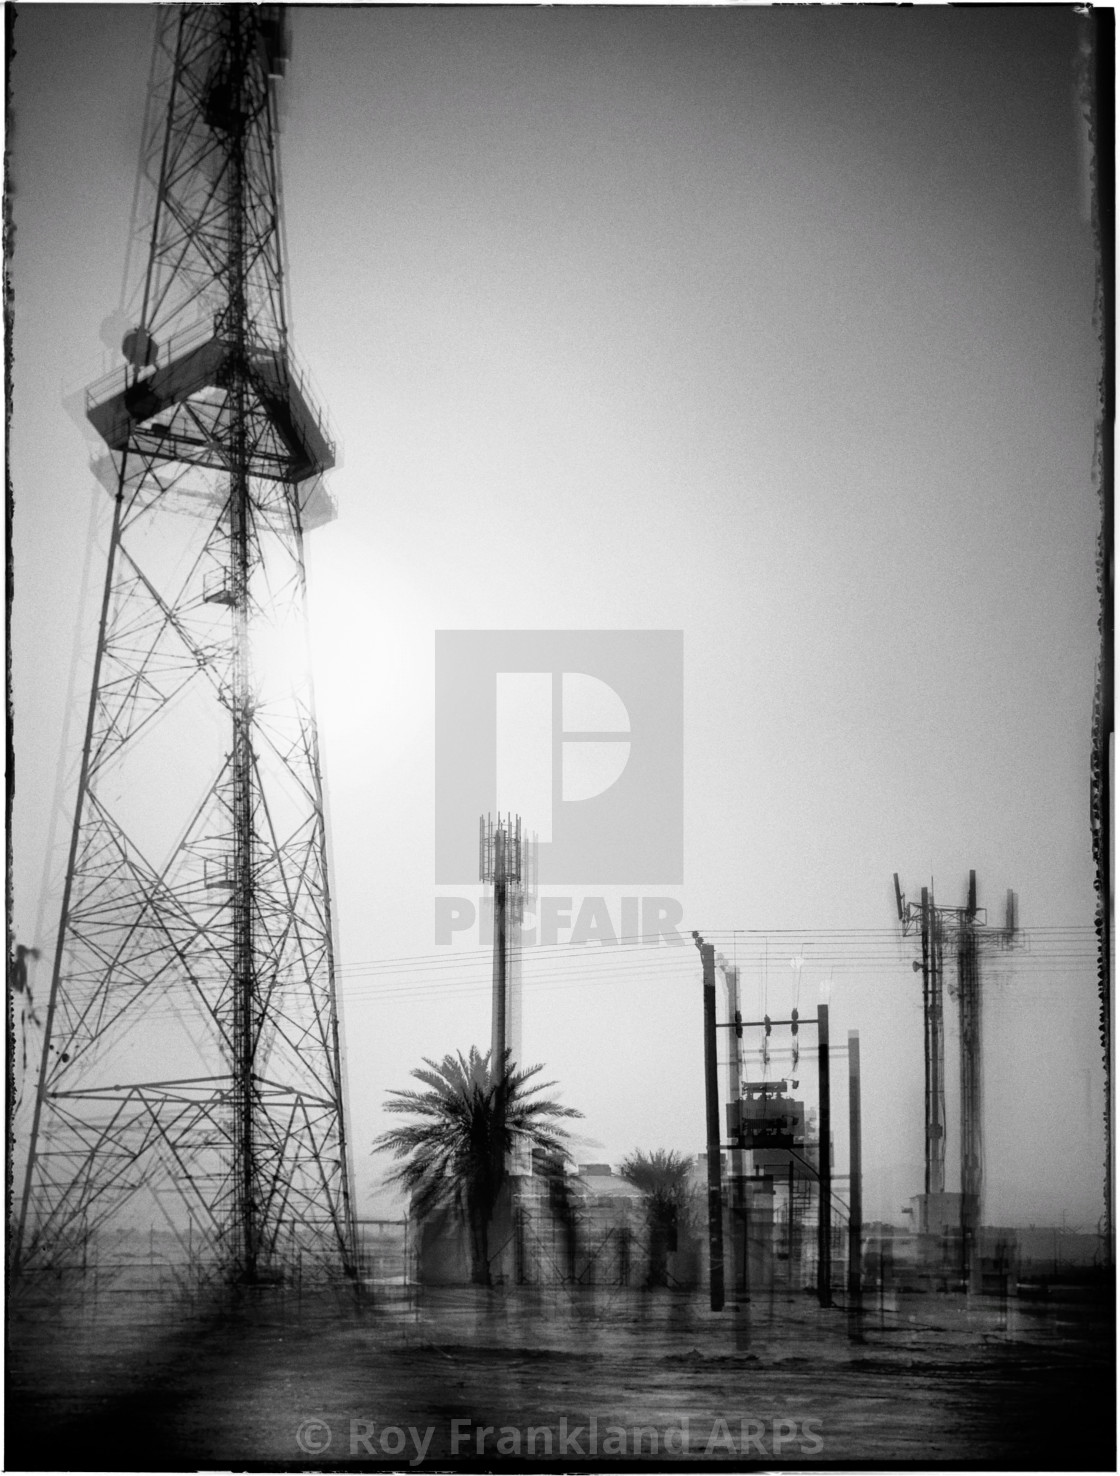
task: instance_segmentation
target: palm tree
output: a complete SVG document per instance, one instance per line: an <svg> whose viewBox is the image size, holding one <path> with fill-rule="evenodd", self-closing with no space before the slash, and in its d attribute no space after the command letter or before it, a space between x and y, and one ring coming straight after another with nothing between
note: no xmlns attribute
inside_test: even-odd
<svg viewBox="0 0 1120 1476"><path fill-rule="evenodd" d="M623 1161L619 1169L620 1176L640 1190L644 1194L650 1236L649 1249L650 1262L649 1286L665 1285L668 1279L667 1252L677 1249L677 1233L687 1215L689 1191L687 1184L690 1162L687 1157L672 1150L658 1150L648 1153L637 1149Z"/></svg>
<svg viewBox="0 0 1120 1476"><path fill-rule="evenodd" d="M470 1239L472 1283L490 1286L489 1228L507 1175L507 1162L515 1148L541 1149L551 1157L567 1159L566 1132L556 1120L583 1116L579 1111L539 1095L556 1083L527 1085L543 1066L516 1069L507 1050L500 1070L492 1071L490 1056L472 1047L468 1056L448 1053L439 1064L425 1057L425 1066L410 1073L428 1089L424 1091L393 1089L385 1110L416 1115L422 1120L387 1131L374 1141L374 1152L390 1152L401 1163L388 1177L410 1194L414 1212L422 1221L441 1211L451 1211L467 1228Z"/></svg>

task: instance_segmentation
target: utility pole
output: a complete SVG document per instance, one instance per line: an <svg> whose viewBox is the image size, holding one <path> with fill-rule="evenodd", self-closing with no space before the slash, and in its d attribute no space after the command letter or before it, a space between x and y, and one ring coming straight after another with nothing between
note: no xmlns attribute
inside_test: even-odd
<svg viewBox="0 0 1120 1476"><path fill-rule="evenodd" d="M741 1093L742 1065L740 1040L742 1028L739 989L739 971L737 967L724 963L721 958L717 962L721 962L727 985L730 1020L734 1027L731 1032L728 1065L728 1101L736 1101Z"/></svg>
<svg viewBox="0 0 1120 1476"><path fill-rule="evenodd" d="M960 915L957 944L958 981L957 986L960 1045L960 1159L961 1181L960 1230L961 1280L966 1290L974 1290L982 1188L982 1081L981 1077L982 1023L978 951L976 932L977 903L976 872L970 869L966 904Z"/></svg>
<svg viewBox="0 0 1120 1476"><path fill-rule="evenodd" d="M702 969L704 1020L704 1055L707 1143L710 1297L711 1311L722 1311L725 1303L720 1132L716 1040L715 949L713 944L705 943L697 932L692 936L701 954Z"/></svg>
<svg viewBox="0 0 1120 1476"><path fill-rule="evenodd" d="M1004 928L987 930L979 919L976 873L970 869L965 904L957 913L957 995L960 1043L961 1279L968 1291L977 1288L979 1243L983 1204L983 1053L980 948L983 942L1005 949L1016 946L1018 926L1016 893L1007 890Z"/></svg>
<svg viewBox="0 0 1120 1476"><path fill-rule="evenodd" d="M1005 949L1016 946L1018 927L1016 894L1008 890L1004 927L988 930L977 902L976 872L971 870L963 907L939 907L934 904L932 886L923 888L920 908L905 902L896 872L894 880L897 907L904 937L917 920L921 929L921 969L923 977L924 1041L926 1064L926 1171L924 1205L919 1225L924 1232L944 1223L943 1209L935 1200L944 1194L944 1066L942 981L944 948L947 938L956 951L956 975L948 987L958 1006L959 1040L959 1097L960 1191L959 1195L960 1279L967 1289L974 1283L978 1236L982 1217L983 1151L981 945L987 943Z"/></svg>
<svg viewBox="0 0 1120 1476"><path fill-rule="evenodd" d="M930 926L929 891L923 886L921 894L921 921L920 926L923 1017L924 1121L924 1193L928 1197L932 1188L931 1139L931 1103L932 1069L930 1042L931 991Z"/></svg>
<svg viewBox="0 0 1120 1476"><path fill-rule="evenodd" d="M829 1012L827 1004L819 1004L817 1011L818 1039L819 1130L819 1206L818 1229L818 1301L823 1308L832 1304L831 1284L831 1255L832 1251L831 1230L831 1133L829 1039Z"/></svg>
<svg viewBox="0 0 1120 1476"><path fill-rule="evenodd" d="M749 1236L744 1169L744 1150L735 1146L730 1152L731 1226L732 1252L732 1291L749 1295ZM727 982L729 1014L732 1027L729 1032L730 1043L728 1067L728 1103L738 1102L742 1091L742 1064L740 1043L742 1028L739 989L739 969L726 963L721 956L720 962Z"/></svg>
<svg viewBox="0 0 1120 1476"><path fill-rule="evenodd" d="M818 1298L821 1306L831 1306L831 1257L832 1253L831 1214L832 1167L831 1140L829 1011L826 1003L817 1008L819 1121L819 1162L816 1171L806 1164L818 1182ZM752 1146L780 1146L793 1151L793 1132L797 1117L776 1118L771 1126L769 1140L759 1138L766 1130L757 1113L748 1113L745 1129ZM798 1029L814 1023L798 1019L798 1011L794 1007L788 1020L774 1020L766 1014L762 1020L742 1021L738 1010L727 1028L763 1027L768 1037L774 1025L789 1025L796 1036ZM740 1138L744 1131L743 1105L741 1099L728 1116ZM791 1157L789 1182L790 1242L792 1255L792 1220L793 1186ZM784 1084L763 1082L760 1087L763 1099L776 1087L784 1091ZM711 1037L711 1051L714 1064L714 994L713 990Z"/></svg>
<svg viewBox="0 0 1120 1476"><path fill-rule="evenodd" d="M905 935L916 922L920 930L921 959L912 966L921 971L923 1007L924 1129L924 1193L928 1207L930 1195L943 1195L946 1133L944 1075L943 976L943 923L940 910L935 906L931 887L922 887L920 906L907 905L895 873L894 881L898 914Z"/></svg>
<svg viewBox="0 0 1120 1476"><path fill-rule="evenodd" d="M849 1096L849 1148L850 1162L849 1197L848 1295L852 1304L858 1303L861 1296L862 1186L861 1101L860 1059L859 1034L851 1029L848 1034Z"/></svg>
<svg viewBox="0 0 1120 1476"><path fill-rule="evenodd" d="M943 992L943 933L940 916L933 904L932 890L922 887L923 939L923 980L926 987L926 1005L924 1013L927 1035L925 1054L927 1075L926 1110L926 1136L927 1194L941 1195L944 1191L946 1126L945 1120Z"/></svg>

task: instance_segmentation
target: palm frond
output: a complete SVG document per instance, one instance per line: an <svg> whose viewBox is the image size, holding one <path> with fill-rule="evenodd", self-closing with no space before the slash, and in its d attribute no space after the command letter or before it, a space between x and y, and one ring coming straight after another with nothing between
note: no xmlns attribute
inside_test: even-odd
<svg viewBox="0 0 1120 1476"><path fill-rule="evenodd" d="M579 1111L541 1094L551 1090L557 1083L536 1081L544 1066L515 1067L508 1050L497 1070L489 1055L472 1046L467 1055L449 1053L439 1062L428 1058L410 1074L425 1089L390 1089L385 1109L418 1119L382 1133L372 1144L374 1152L391 1154L396 1165L386 1178L409 1193L415 1213L423 1219L438 1210L451 1209L465 1217L473 1206L478 1213L490 1214L504 1180L506 1156L516 1145L539 1150L558 1162L570 1157L566 1144L569 1135L560 1121L583 1116Z"/></svg>

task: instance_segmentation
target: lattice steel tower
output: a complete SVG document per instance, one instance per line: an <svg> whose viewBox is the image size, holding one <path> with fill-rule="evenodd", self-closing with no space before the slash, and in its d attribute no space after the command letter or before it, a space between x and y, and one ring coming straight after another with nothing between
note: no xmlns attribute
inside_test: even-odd
<svg viewBox="0 0 1120 1476"><path fill-rule="evenodd" d="M162 10L141 171L152 202L146 267L121 370L89 390L87 415L109 448L115 507L41 1068L16 1227L16 1267L62 1264L108 1227L157 1224L174 1230L194 1266L252 1282L300 1267L351 1273L354 1251L320 767L306 646L303 533L331 508L319 480L335 451L289 351L279 204L275 83L284 62L283 14L277 6L191 5Z"/></svg>

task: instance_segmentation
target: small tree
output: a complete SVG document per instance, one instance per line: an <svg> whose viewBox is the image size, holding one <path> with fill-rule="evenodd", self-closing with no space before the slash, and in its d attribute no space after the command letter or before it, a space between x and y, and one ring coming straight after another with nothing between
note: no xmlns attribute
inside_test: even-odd
<svg viewBox="0 0 1120 1476"><path fill-rule="evenodd" d="M657 1149L649 1153L637 1149L623 1161L619 1169L620 1176L640 1190L644 1196L649 1237L649 1286L667 1285L668 1275L667 1258L670 1251L676 1250L678 1231L686 1221L689 1195L688 1186L689 1158L674 1151Z"/></svg>
<svg viewBox="0 0 1120 1476"><path fill-rule="evenodd" d="M514 1148L541 1149L553 1158L567 1158L566 1133L557 1120L582 1116L581 1112L539 1095L556 1083L527 1085L543 1066L516 1069L507 1050L501 1069L492 1071L489 1052L482 1056L473 1046L468 1056L447 1054L439 1064L425 1057L425 1066L411 1072L428 1090L391 1090L388 1112L416 1114L421 1120L383 1133L373 1144L375 1152L390 1152L401 1163L388 1177L410 1194L414 1212L422 1221L441 1211L450 1211L468 1229L473 1284L490 1285L490 1225L507 1175L506 1164Z"/></svg>

